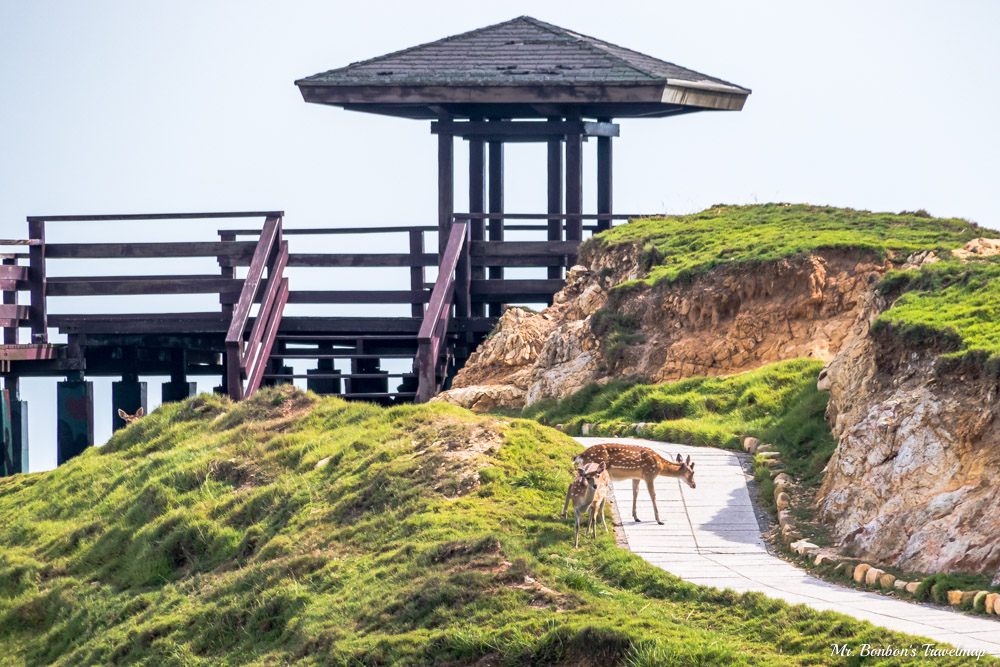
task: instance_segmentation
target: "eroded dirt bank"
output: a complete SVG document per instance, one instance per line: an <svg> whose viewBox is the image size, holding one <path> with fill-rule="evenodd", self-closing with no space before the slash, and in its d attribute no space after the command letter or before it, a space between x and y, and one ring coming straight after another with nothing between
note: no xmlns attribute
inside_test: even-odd
<svg viewBox="0 0 1000 667"><path fill-rule="evenodd" d="M561 398L592 382L603 382L616 377L637 376L653 383L699 375L715 376L741 372L782 360L803 357L830 360L852 334L862 300L886 269L886 263L867 254L838 251L802 255L754 265L723 265L689 282L652 286L637 282L613 291L614 286L641 277L641 253L637 247L618 246L611 252L597 252L585 245L580 264L569 272L566 287L556 296L554 305L539 313L513 308L504 314L494 334L484 342L455 379L452 389L436 398L481 411L502 407L518 408L545 398Z"/></svg>

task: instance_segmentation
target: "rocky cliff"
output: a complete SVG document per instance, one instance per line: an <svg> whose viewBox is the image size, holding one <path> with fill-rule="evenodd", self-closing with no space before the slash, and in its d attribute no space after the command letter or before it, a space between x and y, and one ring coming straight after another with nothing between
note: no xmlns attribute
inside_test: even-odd
<svg viewBox="0 0 1000 667"><path fill-rule="evenodd" d="M640 246L625 244L603 253L594 245L584 246L580 264L568 273L566 287L555 297L553 305L538 314L514 307L505 313L495 330L456 377L450 390L436 398L482 411L499 407L518 408L545 398L562 398L590 383L636 375L654 383L698 375L728 375L786 359L805 357L829 360L852 335L860 304L888 265L870 253L850 251L816 251L761 263L722 265L692 280L650 285L640 281L642 253Z"/></svg>
<svg viewBox="0 0 1000 667"><path fill-rule="evenodd" d="M824 382L831 390L827 416L839 445L827 469L818 499L820 513L848 553L915 572L969 571L994 575L1000 566L1000 490L995 473L1000 467L1000 381L994 369L980 360L962 363L940 357L955 348L955 342L940 339L908 340L885 326L872 333L868 326L889 306L888 300L873 293L867 298L853 337L828 366ZM990 256L989 248L1000 248L1000 242L979 238L953 254L961 258Z"/></svg>

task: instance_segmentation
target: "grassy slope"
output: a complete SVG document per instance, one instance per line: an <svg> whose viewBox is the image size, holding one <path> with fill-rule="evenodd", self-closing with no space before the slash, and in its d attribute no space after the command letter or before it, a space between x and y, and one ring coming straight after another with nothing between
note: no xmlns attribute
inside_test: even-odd
<svg viewBox="0 0 1000 667"><path fill-rule="evenodd" d="M823 363L815 360L799 359L768 365L754 371L723 377L697 377L656 385L641 384L627 380L614 381L602 386L595 384L559 401L541 401L525 409L521 415L548 424L563 423L568 432L579 435L583 423L595 424L595 433L605 435L625 435L626 424L646 422L641 437L671 442L738 448L742 437L750 435L775 444L782 453L791 473L807 482L815 481L837 445L823 417L829 395L816 390L816 380Z"/></svg>
<svg viewBox="0 0 1000 667"><path fill-rule="evenodd" d="M981 361L1000 356L1000 259L995 257L984 261L976 261L963 264L956 260L949 260L927 266L918 271L895 271L886 276L881 287L886 292L905 292L876 320L875 328L891 328L905 339L917 341L933 338L944 342L954 350L946 356Z"/></svg>
<svg viewBox="0 0 1000 667"><path fill-rule="evenodd" d="M893 256L899 260L918 250L959 247L971 239L989 234L984 230L964 220L931 218L923 214L874 213L849 209L803 205L768 204L744 206L717 206L692 215L640 219L601 234L596 241L603 244L636 243L647 248L650 267L646 282L673 281L689 278L724 263L762 262L823 248L868 250L879 256Z"/></svg>
<svg viewBox="0 0 1000 667"><path fill-rule="evenodd" d="M0 663L199 665L234 664L365 664L471 663L485 654L524 664L784 664L832 664L831 643L907 645L915 640L831 613L817 613L752 594L741 595L690 586L616 548L608 535L571 550L569 522L556 520L576 445L564 435L525 420L498 421L443 404L387 409L320 398L309 410L303 395L266 391L239 405L209 394L164 407L58 470L0 480ZM460 470L442 451L451 444L461 446L486 428L501 429L503 444L485 452L480 488L461 496Z"/></svg>

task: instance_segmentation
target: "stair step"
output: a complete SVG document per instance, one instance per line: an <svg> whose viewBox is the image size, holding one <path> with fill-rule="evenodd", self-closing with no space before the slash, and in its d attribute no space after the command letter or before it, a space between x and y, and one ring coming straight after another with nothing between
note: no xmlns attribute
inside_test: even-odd
<svg viewBox="0 0 1000 667"><path fill-rule="evenodd" d="M300 378L311 379L340 379L363 378L396 378L417 377L417 374L411 372L401 373L381 372L383 373L345 373L341 374L333 373L315 373L311 374L299 373L266 373L262 376L266 379L296 379Z"/></svg>
<svg viewBox="0 0 1000 667"><path fill-rule="evenodd" d="M275 359L391 359L414 359L414 354L399 353L383 354L327 353L272 353L268 358Z"/></svg>

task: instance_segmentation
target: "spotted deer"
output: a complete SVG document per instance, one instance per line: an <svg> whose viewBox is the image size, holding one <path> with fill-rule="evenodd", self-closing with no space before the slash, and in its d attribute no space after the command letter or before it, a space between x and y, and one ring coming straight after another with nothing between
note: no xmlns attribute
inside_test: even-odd
<svg viewBox="0 0 1000 667"><path fill-rule="evenodd" d="M126 423L126 425L130 425L134 422L143 417L144 409L140 407L135 414L130 415L123 410L118 408L117 415Z"/></svg>
<svg viewBox="0 0 1000 667"><path fill-rule="evenodd" d="M602 443L589 448L573 459L576 465L581 466L591 463L605 464L612 480L632 479L633 492L633 519L639 523L636 509L639 481L644 480L654 508L654 515L657 523L663 524L659 516L654 487L655 478L659 476L680 478L692 488L696 488L694 477L694 464L689 455L684 462L678 454L676 462L663 458L650 448L639 446L608 443Z"/></svg>
<svg viewBox="0 0 1000 667"><path fill-rule="evenodd" d="M574 548L578 547L579 538L580 518L581 514L585 514L589 511L589 515L586 533L593 531L593 535L596 539L597 516L600 515L605 531L608 532L604 513L604 509L610 485L610 479L604 463L587 463L578 467L576 477L569 487L562 515L565 519L568 505L572 499L575 521L575 531Z"/></svg>

